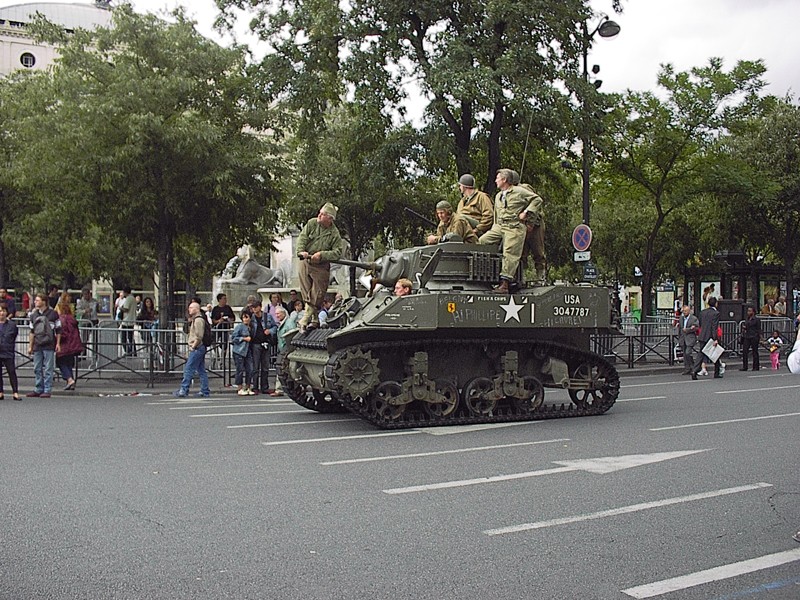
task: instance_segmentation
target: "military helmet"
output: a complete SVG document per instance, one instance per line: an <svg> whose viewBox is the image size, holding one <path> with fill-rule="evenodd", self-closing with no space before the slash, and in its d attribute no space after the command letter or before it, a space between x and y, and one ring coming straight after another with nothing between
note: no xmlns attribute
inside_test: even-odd
<svg viewBox="0 0 800 600"><path fill-rule="evenodd" d="M458 183L467 187L474 188L475 186L475 181L474 177L470 174L463 174L459 179Z"/></svg>
<svg viewBox="0 0 800 600"><path fill-rule="evenodd" d="M453 212L453 210L452 206L448 201L444 200L441 201L436 204L436 210L445 210L449 212Z"/></svg>

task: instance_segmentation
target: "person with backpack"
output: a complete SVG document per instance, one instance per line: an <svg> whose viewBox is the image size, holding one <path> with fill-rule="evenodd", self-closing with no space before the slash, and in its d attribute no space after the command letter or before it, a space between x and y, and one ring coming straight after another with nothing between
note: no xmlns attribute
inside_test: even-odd
<svg viewBox="0 0 800 600"><path fill-rule="evenodd" d="M188 309L190 323L187 342L189 351L185 365L180 389L172 394L176 397L187 397L195 371L199 374L201 389L197 395L201 397L210 397L210 390L208 377L205 367L205 357L207 349L213 342L211 328L201 311L199 302L190 302Z"/></svg>
<svg viewBox="0 0 800 600"><path fill-rule="evenodd" d="M48 296L42 293L37 293L34 297L34 308L29 315L30 326L29 345L29 353L33 358L35 383L33 392L26 394L26 397L38 397L47 398L51 397L52 385L55 366L55 354L60 350L61 332L61 324L58 314L48 305Z"/></svg>

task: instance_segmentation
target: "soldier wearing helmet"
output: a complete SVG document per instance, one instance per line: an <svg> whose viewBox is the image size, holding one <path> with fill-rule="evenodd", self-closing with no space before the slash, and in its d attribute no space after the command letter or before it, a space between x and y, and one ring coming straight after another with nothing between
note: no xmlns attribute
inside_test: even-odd
<svg viewBox="0 0 800 600"><path fill-rule="evenodd" d="M462 196L457 207L456 212L477 222L473 227L476 236L479 237L491 228L493 221L494 206L490 197L483 192L475 188L475 178L470 174L464 174L459 178L458 186Z"/></svg>
<svg viewBox="0 0 800 600"><path fill-rule="evenodd" d="M450 203L446 201L440 201L436 206L436 213L439 223L435 234L429 235L427 239L427 244L435 244L442 241L446 241L445 236L449 234L453 234L458 236L466 243L477 244L477 237L468 221L462 216L454 212Z"/></svg>

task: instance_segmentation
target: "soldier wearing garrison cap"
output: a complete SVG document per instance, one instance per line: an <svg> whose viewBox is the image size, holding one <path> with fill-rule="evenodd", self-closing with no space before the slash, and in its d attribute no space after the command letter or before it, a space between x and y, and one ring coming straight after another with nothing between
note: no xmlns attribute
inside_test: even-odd
<svg viewBox="0 0 800 600"><path fill-rule="evenodd" d="M491 245L503 244L503 258L499 284L495 289L501 293L510 293L510 284L515 280L517 270L522 254L527 232L526 224L529 218L535 218L541 215L543 202L540 196L525 186L514 185L514 180L519 181L519 175L509 169L500 169L497 174L496 181L499 191L495 199L495 217L493 227L479 239L479 243Z"/></svg>
<svg viewBox="0 0 800 600"><path fill-rule="evenodd" d="M470 174L464 174L459 179L458 184L462 197L455 211L459 214L475 221L478 225L473 225L473 231L478 238L491 228L493 221L494 206L490 197L482 191L475 189L475 178Z"/></svg>
<svg viewBox="0 0 800 600"><path fill-rule="evenodd" d="M457 235L466 243L477 244L477 238L469 222L462 216L454 212L450 203L446 201L440 201L436 206L436 213L439 223L435 234L429 235L427 239L427 244L435 244L439 242L444 241L447 234L453 234Z"/></svg>
<svg viewBox="0 0 800 600"><path fill-rule="evenodd" d="M339 260L342 254L342 239L340 233L334 223L339 209L331 203L325 203L316 217L309 220L302 229L297 241L297 255L302 259L299 266L299 273L301 292L306 304L306 312L299 322L301 328L313 329L319 327L319 313L330 281L330 260Z"/></svg>

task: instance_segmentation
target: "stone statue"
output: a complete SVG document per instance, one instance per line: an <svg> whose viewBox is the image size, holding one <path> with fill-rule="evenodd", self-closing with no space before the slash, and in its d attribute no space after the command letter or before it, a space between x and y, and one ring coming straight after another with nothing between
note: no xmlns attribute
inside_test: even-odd
<svg viewBox="0 0 800 600"><path fill-rule="evenodd" d="M254 286L257 288L262 287L282 287L284 280L283 272L279 269L273 270L258 263L250 254L250 247L246 245L240 248L237 252L237 257L240 262L235 274L232 278L227 278L223 275L219 283ZM227 265L233 265L231 260Z"/></svg>

